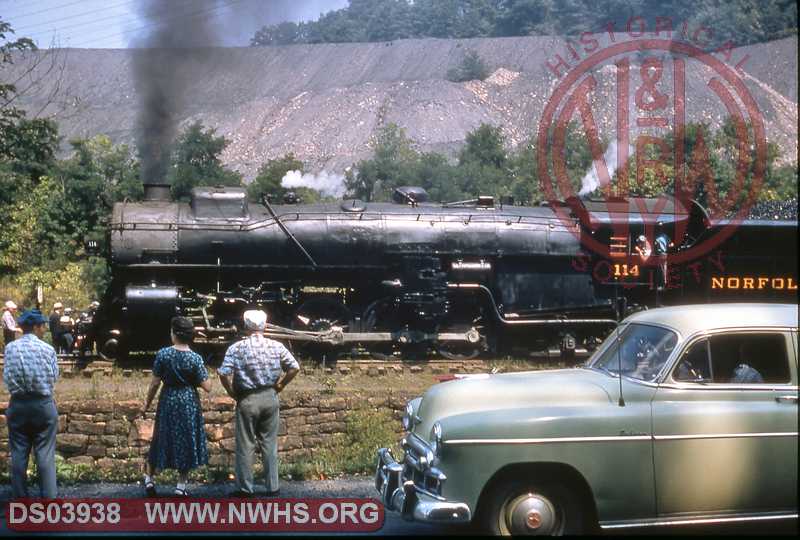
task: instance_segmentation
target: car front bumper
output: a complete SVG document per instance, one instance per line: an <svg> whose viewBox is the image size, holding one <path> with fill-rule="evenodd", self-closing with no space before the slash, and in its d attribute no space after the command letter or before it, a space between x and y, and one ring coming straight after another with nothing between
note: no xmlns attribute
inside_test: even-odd
<svg viewBox="0 0 800 540"><path fill-rule="evenodd" d="M405 520L447 524L468 523L471 519L471 513L469 507L464 503L448 501L418 486L411 480L406 480L403 474L404 468L403 464L397 462L389 449L383 448L378 451L378 460L375 477L375 486L380 495L381 500L387 510L399 512Z"/></svg>

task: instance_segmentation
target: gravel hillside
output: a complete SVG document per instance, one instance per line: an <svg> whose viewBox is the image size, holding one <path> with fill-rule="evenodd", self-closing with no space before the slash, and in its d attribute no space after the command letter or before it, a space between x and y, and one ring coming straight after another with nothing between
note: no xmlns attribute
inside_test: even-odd
<svg viewBox="0 0 800 540"><path fill-rule="evenodd" d="M226 163L252 178L262 162L292 151L312 169L338 172L369 154L369 139L381 125L392 121L402 126L421 149L453 153L462 145L466 134L483 122L503 126L511 146L525 142L538 128L538 118L557 81L544 64L557 52L567 56L564 41L550 36L459 40L422 39L382 43L330 44L259 48L220 48L204 50L197 64L198 81L188 100L183 122L199 119L233 141L223 156ZM33 87L21 105L31 111L55 115L66 138L106 133L118 142L132 142L136 117L137 95L131 73L132 54L144 54L133 50L64 49L44 52L37 73L53 68L45 83ZM796 37L734 50L733 59L751 56L744 66L746 83L767 120L768 140L777 143L783 151L782 163L797 161L797 41ZM712 73L693 62L687 66L687 118L717 123L727 115L722 104L709 93L706 84ZM607 134L613 128L614 112L603 104L614 102L615 70L608 66L595 71L598 84L593 100L598 122ZM446 71L460 62L466 50L476 50L493 72L487 80L457 83L446 81ZM30 59L17 62L9 76L17 78L29 64ZM56 89L57 100L47 104Z"/></svg>

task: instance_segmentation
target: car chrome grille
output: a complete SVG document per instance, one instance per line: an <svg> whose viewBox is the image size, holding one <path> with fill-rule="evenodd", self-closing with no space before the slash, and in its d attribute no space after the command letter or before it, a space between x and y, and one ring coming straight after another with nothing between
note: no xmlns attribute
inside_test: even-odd
<svg viewBox="0 0 800 540"><path fill-rule="evenodd" d="M404 455L403 464L403 477L404 481L412 480L417 488L434 496L440 497L443 485L446 477L441 471L427 463L424 455L422 455L427 448L427 444L415 435L409 434L403 444Z"/></svg>

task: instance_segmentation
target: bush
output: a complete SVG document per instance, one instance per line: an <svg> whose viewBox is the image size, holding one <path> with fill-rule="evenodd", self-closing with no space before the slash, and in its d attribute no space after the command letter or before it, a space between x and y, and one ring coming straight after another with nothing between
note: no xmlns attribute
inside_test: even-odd
<svg viewBox="0 0 800 540"><path fill-rule="evenodd" d="M447 79L452 82L464 82L474 80L483 80L487 78L489 74L489 69L487 65L481 58L475 50L467 51L460 64L456 67L450 69L447 73Z"/></svg>
<svg viewBox="0 0 800 540"><path fill-rule="evenodd" d="M375 466L377 450L382 447L393 447L397 451L397 435L394 430L398 423L388 411L374 410L357 410L349 413L345 420L346 424L345 432L336 436L329 446L321 449L314 458L310 468L314 476L324 478L344 474L362 474L372 472Z"/></svg>
<svg viewBox="0 0 800 540"><path fill-rule="evenodd" d="M41 285L43 289L43 302L41 306L43 312L48 312L54 302L60 301L66 305L78 309L84 309L92 301L100 298L107 281L107 271L104 259L90 258L76 263L68 263L63 267L51 270L43 269L38 267L16 275L4 276L0 279L0 298L14 300L20 307L28 308L35 305L37 286Z"/></svg>

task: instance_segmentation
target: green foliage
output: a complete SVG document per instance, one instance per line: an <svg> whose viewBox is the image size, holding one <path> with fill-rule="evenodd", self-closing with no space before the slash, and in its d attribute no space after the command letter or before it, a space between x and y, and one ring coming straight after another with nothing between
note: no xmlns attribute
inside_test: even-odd
<svg viewBox="0 0 800 540"><path fill-rule="evenodd" d="M6 130L24 116L24 111L15 106L15 102L19 96L15 84L7 82L1 71L5 65L13 63L14 55L36 49L35 43L31 39L24 37L13 39L14 31L10 23L0 18L0 156L2 154L8 135Z"/></svg>
<svg viewBox="0 0 800 540"><path fill-rule="evenodd" d="M28 176L35 182L49 170L55 164L55 155L60 143L57 124L53 120L45 119L29 119L21 117L12 122L8 122L0 128L0 155L4 161L14 172Z"/></svg>
<svg viewBox="0 0 800 540"><path fill-rule="evenodd" d="M242 178L240 174L225 168L222 164L219 156L229 143L225 136L215 136L216 130L212 128L204 129L201 122L197 121L192 124L178 137L173 152L171 166L168 179L172 187L172 195L175 200L188 200L192 188L199 186L242 186Z"/></svg>
<svg viewBox="0 0 800 540"><path fill-rule="evenodd" d="M382 447L391 447L398 451L398 434L394 431L398 426L397 420L386 410L351 410L345 420L345 432L334 436L332 441L326 446L317 450L310 458L296 460L290 463L282 464L282 474L287 475L294 479L323 479L348 474L364 474L374 471L376 451Z"/></svg>
<svg viewBox="0 0 800 540"><path fill-rule="evenodd" d="M329 476L339 473L352 474L370 472L374 467L376 451L382 447L397 447L397 422L388 411L377 410L352 410L345 419L346 425L344 433L336 436L330 447L316 456Z"/></svg>
<svg viewBox="0 0 800 540"><path fill-rule="evenodd" d="M465 54L459 65L448 70L446 78L452 82L463 82L475 80L483 80L487 78L489 74L489 68L476 51L469 49Z"/></svg>
<svg viewBox="0 0 800 540"><path fill-rule="evenodd" d="M345 8L323 14L315 21L296 23L283 23L262 27L250 41L255 46L308 43L361 42L388 41L407 38L469 38L499 36L549 35L577 35L585 31L597 32L611 22L618 31L624 31L631 16L645 16L651 29L657 17L669 17L676 27L686 20L692 30L702 25L714 31L708 45L714 47L729 41L741 45L780 38L797 33L797 4L789 0L733 0L725 2L718 0L560 0L556 3L552 0L351 0Z"/></svg>
<svg viewBox="0 0 800 540"><path fill-rule="evenodd" d="M336 390L337 380L335 377L327 377L322 381L323 387L320 393L327 395L331 395L335 394Z"/></svg>
<svg viewBox="0 0 800 540"><path fill-rule="evenodd" d="M345 184L348 191L352 196L368 201L386 201L390 199L393 189L399 186L412 184L412 172L417 164L418 156L404 130L395 124L391 123L385 126L378 132L371 145L374 153L371 159L361 161L356 165L357 173L346 175Z"/></svg>
<svg viewBox="0 0 800 540"><path fill-rule="evenodd" d="M259 168L256 178L252 181L248 187L248 193L250 200L257 202L262 200L263 196L271 196L275 201L280 201L288 190L281 185L282 178L290 171L296 170L302 172L304 169L304 164L296 158L293 153L289 153L280 158L269 160Z"/></svg>
<svg viewBox="0 0 800 540"><path fill-rule="evenodd" d="M42 285L45 307L59 300L67 305L81 309L87 307L90 302L99 299L107 284L108 272L104 259L93 257L86 260L72 263L50 270L40 267L33 267L16 274L7 275L0 278L0 298L14 298L17 303L23 306L35 306L37 286Z"/></svg>
<svg viewBox="0 0 800 540"><path fill-rule="evenodd" d="M4 224L4 234L0 236L0 266L7 274L0 282L0 287L6 291L6 296L26 305L34 304L37 285L43 285L46 305L56 300L78 307L85 307L91 301L100 297L109 278L105 258L88 257L84 250L85 240L93 239L105 246L105 230L113 203L125 198L140 199L142 190L138 177L138 166L125 145L113 145L108 137L98 136L87 140L79 139L70 141L74 153L66 159L56 160L54 156L58 138L56 125L48 121L40 124L42 136L18 137L12 151L0 156L0 218ZM9 128L20 133L37 133L34 123L23 118Z"/></svg>

